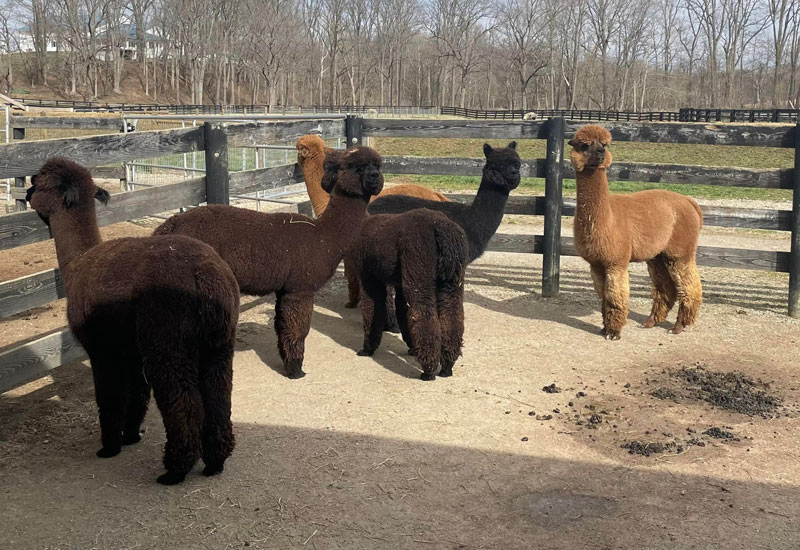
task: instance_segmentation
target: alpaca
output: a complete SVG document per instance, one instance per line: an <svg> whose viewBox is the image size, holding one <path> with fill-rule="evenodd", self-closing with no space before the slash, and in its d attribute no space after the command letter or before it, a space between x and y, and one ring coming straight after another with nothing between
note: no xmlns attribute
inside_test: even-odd
<svg viewBox="0 0 800 550"><path fill-rule="evenodd" d="M321 186L324 170L323 166L326 155L340 151L326 146L318 134L303 135L296 143L297 152L297 161L303 173L307 190L315 217L320 217L324 211L331 196ZM371 200L389 195L407 195L435 201L449 201L444 195L425 186L412 184L400 184L383 190Z"/></svg>
<svg viewBox="0 0 800 550"><path fill-rule="evenodd" d="M370 215L364 223L360 237L349 254L363 287L361 306L364 325L364 344L358 355L371 356L379 346L387 315L387 285L395 286L395 306L403 338L423 369L421 380L434 380L437 373L444 377L452 375L452 368L461 351L464 323L463 305L464 275L468 252L467 238L462 229L442 213L424 209L418 209L399 215Z"/></svg>
<svg viewBox="0 0 800 550"><path fill-rule="evenodd" d="M608 340L619 339L628 314L628 263L646 261L652 282L653 307L644 327L650 328L664 321L677 298L679 302L678 318L670 332L677 334L695 322L702 302L702 288L696 264L696 254L703 213L698 204L690 198L666 190L649 190L623 195L609 195L606 170L613 160L608 147L611 141L611 134L600 125L587 125L578 130L569 144L573 147L569 155L576 173L577 201L574 225L575 248L590 265L594 287L602 301L603 333Z"/></svg>
<svg viewBox="0 0 800 550"><path fill-rule="evenodd" d="M320 217L324 211L330 199L329 194L321 186L324 170L323 166L326 155L336 154L337 150L325 146L324 142L318 135L310 134L301 137L295 144L298 151L297 161L303 172L307 190L315 217ZM412 184L401 184L383 190L370 200L389 195L404 195L418 197L422 199L444 202L450 201L442 194L424 186ZM350 308L357 307L359 299L359 284L357 276L345 257L344 267L345 275L348 285L348 301L344 306ZM391 330L395 330L396 324L393 315L390 315L387 327Z"/></svg>
<svg viewBox="0 0 800 550"><path fill-rule="evenodd" d="M234 447L231 419L232 362L240 296L233 273L211 247L184 236L160 236L145 238L126 238L101 242L95 211L95 198L106 204L110 194L95 185L88 170L72 161L53 157L33 176L27 199L51 230L66 288L68 322L72 331L90 357L103 444L96 456L107 458L117 455L123 446L140 441L140 429L150 398L151 387L164 421L167 439L163 461L167 472L156 481L168 485L180 483L202 453L207 477L221 472Z"/></svg>
<svg viewBox="0 0 800 550"><path fill-rule="evenodd" d="M181 234L196 238L212 246L231 267L243 293L262 296L275 291L275 328L278 338L278 349L288 377L293 379L302 378L305 341L310 329L314 295L333 275L345 252L357 239L366 211L369 197L380 192L383 186L382 159L373 149L363 147L350 150L340 155L337 173L322 184L332 195L324 214L315 220L298 214L280 213L264 213L223 205L210 205L173 216L156 229L155 234Z"/></svg>

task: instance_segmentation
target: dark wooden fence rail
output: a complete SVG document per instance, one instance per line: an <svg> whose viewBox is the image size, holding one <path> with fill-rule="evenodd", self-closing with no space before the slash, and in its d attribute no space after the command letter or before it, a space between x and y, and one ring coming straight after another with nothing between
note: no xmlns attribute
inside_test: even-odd
<svg viewBox="0 0 800 550"><path fill-rule="evenodd" d="M444 106L439 109L442 115L488 120L521 120L528 113L533 113L537 119L556 118L560 117L580 121L679 121L679 113L672 111L620 111L581 109L538 109L534 108L509 110L483 110Z"/></svg>
<svg viewBox="0 0 800 550"><path fill-rule="evenodd" d="M295 164L269 168L229 173L224 163L226 143L237 147L296 139L307 133L318 133L327 139L344 136L344 120L335 120L310 120L229 125L215 121L196 128L17 143L0 147L0 178L13 177L24 178L35 173L46 159L55 156L66 156L89 167L126 161L192 151L206 150L209 177L192 179L173 184L113 195L108 206L98 206L98 222L102 226L205 202L227 202L229 194L243 194L279 185L289 185L303 180ZM84 357L84 353L67 328L0 352L0 393L43 375L62 364ZM59 269L52 269L0 283L0 318L5 318L64 297L63 281ZM50 239L49 230L33 210L0 216L0 250Z"/></svg>
<svg viewBox="0 0 800 550"><path fill-rule="evenodd" d="M249 124L206 123L203 127L174 130L23 143L0 147L0 178L31 176L49 156L64 155L90 167L181 152L207 150L208 177L113 196L111 204L97 210L101 226L207 201L224 203L231 194L241 194L277 184L288 184L303 180L295 165L231 173L225 167L226 147L243 147L294 139L306 133L319 133L326 137L346 136L348 144L358 144L367 136L415 137L522 138L548 139L547 158L524 161L523 176L546 178L546 197L511 196L506 213L545 216L544 235L495 235L489 250L544 254L543 293L549 296L558 293L560 255L576 255L571 238L560 238L561 215L574 215L574 201L561 199L561 179L574 177L571 166L563 159L563 138L577 130L582 123L564 120L521 122L360 119L352 117L347 120L311 120ZM757 170L616 162L608 173L611 179L676 183L693 183L794 189L793 211L705 207L705 224L792 231L791 253L701 246L697 263L707 266L790 272L790 316L800 315L800 170ZM762 127L631 123L625 122L606 123L615 140L785 147L795 147L797 127ZM0 353L0 391L15 387L66 362L80 358L83 352L66 329ZM56 269L0 283L0 319L50 302L64 296L60 272ZM387 157L385 167L386 173L480 175L482 159ZM46 227L32 211L0 217L0 250L51 238ZM451 195L454 200L472 201L471 195ZM800 152L796 153L796 166L800 168Z"/></svg>
<svg viewBox="0 0 800 550"><path fill-rule="evenodd" d="M681 108L679 112L677 120L683 122L759 122L788 123L800 121L800 109L713 109Z"/></svg>

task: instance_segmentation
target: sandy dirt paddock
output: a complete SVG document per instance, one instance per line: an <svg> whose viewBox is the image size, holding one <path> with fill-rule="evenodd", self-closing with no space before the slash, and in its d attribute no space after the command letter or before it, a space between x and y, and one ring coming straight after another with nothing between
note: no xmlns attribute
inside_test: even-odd
<svg viewBox="0 0 800 550"><path fill-rule="evenodd" d="M645 266L633 267L631 317L620 342L607 342L599 335L600 317L587 266L578 258L562 258L562 295L549 299L540 298L541 256L489 253L467 270L465 346L451 378L425 382L398 335L388 334L373 359L355 356L362 339L360 313L342 308L347 293L341 273L319 294L306 350L305 379L284 378L272 327L272 298L243 300L234 367L233 417L238 445L221 476L204 479L196 468L181 486L157 486L164 436L159 412L152 404L143 440L112 459L98 459L99 431L90 370L85 362L57 368L50 376L0 396L0 549L266 548L363 548L630 549L653 548L800 548L800 426L797 404L800 399L800 323L786 317L786 275L701 268L706 300L698 326L678 336L667 333L668 324L649 330L639 328L649 312L649 289ZM57 303L3 322L1 346L63 325L63 304ZM709 232L705 244L766 248L784 246L764 234L738 235ZM500 231L534 231L510 218ZM28 266L28 273L51 267L44 251L39 264ZM108 228L109 235L146 230ZM709 376L710 385L690 378Z"/></svg>

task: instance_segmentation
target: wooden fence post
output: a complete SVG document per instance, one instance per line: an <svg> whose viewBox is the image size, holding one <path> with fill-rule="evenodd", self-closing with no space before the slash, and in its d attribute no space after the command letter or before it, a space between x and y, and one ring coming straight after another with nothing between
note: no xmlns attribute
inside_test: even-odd
<svg viewBox="0 0 800 550"><path fill-rule="evenodd" d="M542 297L555 297L559 291L561 242L561 232L563 161L565 130L565 119L561 117L549 118L546 151L545 186L545 210L543 256L542 291Z"/></svg>
<svg viewBox="0 0 800 550"><path fill-rule="evenodd" d="M363 120L361 117L353 115L348 115L345 121L346 148L349 148L361 146L363 137L362 134Z"/></svg>
<svg viewBox="0 0 800 550"><path fill-rule="evenodd" d="M15 127L12 129L13 141L19 141L24 140L26 131L24 127L22 128ZM25 198L19 198L18 194L15 200L16 211L23 211L27 209L27 204ZM14 177L14 187L23 189L26 187L26 177ZM14 190L19 193L19 189Z"/></svg>
<svg viewBox="0 0 800 550"><path fill-rule="evenodd" d="M797 123L795 129L795 151L793 181L793 201L792 216L791 243L789 265L789 296L788 313L790 317L796 318L800 318L800 123Z"/></svg>
<svg viewBox="0 0 800 550"><path fill-rule="evenodd" d="M229 166L227 125L223 123L204 122L205 169L207 204L229 204Z"/></svg>

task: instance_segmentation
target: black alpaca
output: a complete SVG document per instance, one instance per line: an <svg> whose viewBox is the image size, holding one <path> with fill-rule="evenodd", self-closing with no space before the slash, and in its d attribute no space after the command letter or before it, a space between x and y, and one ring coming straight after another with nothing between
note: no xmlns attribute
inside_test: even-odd
<svg viewBox="0 0 800 550"><path fill-rule="evenodd" d="M371 356L379 345L387 317L387 285L395 286L395 306L399 325L405 342L413 352L423 369L422 380L434 380L437 373L441 376L451 376L453 366L461 351L464 326L463 299L464 271L467 263L468 245L463 230L442 213L424 209L416 209L410 212L398 215L373 215L365 220L360 237L348 256L359 277L363 291L361 305L364 327L364 343L359 355Z"/></svg>
<svg viewBox="0 0 800 550"><path fill-rule="evenodd" d="M232 271L210 246L184 236L160 236L101 241L95 213L95 198L106 203L110 194L95 185L87 169L73 162L58 158L49 160L33 178L27 199L51 229L66 288L68 325L90 357L103 444L96 456L107 458L119 453L122 445L137 443L152 389L164 423L167 438L163 460L167 472L157 479L162 485L180 483L201 455L206 465L204 475L220 473L235 444L231 421L232 362L239 305L239 290Z"/></svg>
<svg viewBox="0 0 800 550"><path fill-rule="evenodd" d="M520 158L516 150L516 142L511 142L508 147L495 149L488 144L483 147L486 160L479 189L472 203L467 205L456 202L440 202L399 195L380 197L373 201L368 208L369 214L397 214L419 208L426 208L444 213L464 230L469 244L469 263L473 261L483 254L502 220L509 193L520 184Z"/></svg>

